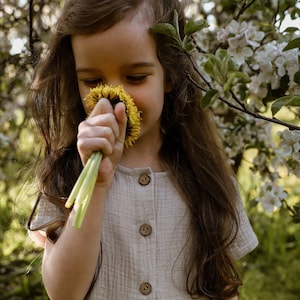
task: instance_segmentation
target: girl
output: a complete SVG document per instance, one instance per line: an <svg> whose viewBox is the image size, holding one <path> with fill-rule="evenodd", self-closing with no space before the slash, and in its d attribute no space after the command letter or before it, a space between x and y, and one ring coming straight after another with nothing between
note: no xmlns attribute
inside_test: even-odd
<svg viewBox="0 0 300 300"><path fill-rule="evenodd" d="M68 0L58 22L47 56L40 63L31 95L34 118L40 130L45 149L45 155L38 176L40 189L37 215L29 225L31 237L44 247L42 270L43 282L51 299L174 299L237 299L237 288L241 283L235 261L255 248L258 242L242 207L231 172L222 153L211 116L200 108L201 95L185 74L191 74L198 80L187 57L176 48L171 46L172 41L165 36L153 33L148 29L158 22L172 22L175 9L178 13L181 32L185 22L182 2L178 0L84 0ZM90 114L82 101L91 88L100 84L122 85L133 98L142 115L141 131L135 146L124 149L126 122L124 105L120 103L113 109L108 100L100 100ZM71 226L75 211L64 210L64 204L82 168L92 152L101 150L104 154L90 205L82 227L78 230Z"/></svg>

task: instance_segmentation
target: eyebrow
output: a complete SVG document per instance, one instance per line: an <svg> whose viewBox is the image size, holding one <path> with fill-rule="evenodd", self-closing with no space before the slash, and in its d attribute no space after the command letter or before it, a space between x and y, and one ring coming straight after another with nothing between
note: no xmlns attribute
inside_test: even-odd
<svg viewBox="0 0 300 300"><path fill-rule="evenodd" d="M154 63L146 62L139 62L137 63L129 64L122 67L123 68L132 68L132 69L144 67L151 67L151 68L155 66L155 64ZM77 73L94 72L99 72L100 70L96 68L90 67L79 67L75 69Z"/></svg>

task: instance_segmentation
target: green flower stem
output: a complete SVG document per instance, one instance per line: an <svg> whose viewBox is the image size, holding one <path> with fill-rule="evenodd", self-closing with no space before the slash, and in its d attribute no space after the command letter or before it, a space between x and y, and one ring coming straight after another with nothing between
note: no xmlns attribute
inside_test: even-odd
<svg viewBox="0 0 300 300"><path fill-rule="evenodd" d="M74 186L71 192L65 205L66 208L70 208L74 203L81 188L83 182L89 170L90 166L92 162L92 159L89 159L87 163L83 169Z"/></svg>
<svg viewBox="0 0 300 300"><path fill-rule="evenodd" d="M78 205L79 205L77 208L78 210L75 215L73 223L73 227L78 229L81 227L91 199L95 184L98 174L99 165L100 165L102 158L102 153L100 152L96 152L92 154L91 158L92 162L90 168L89 168L87 176L86 176L79 194L78 195L79 200ZM75 206L76 208L76 204L75 202Z"/></svg>
<svg viewBox="0 0 300 300"><path fill-rule="evenodd" d="M98 170L103 156L101 152L93 152L88 161L77 180L75 184L65 205L66 208L70 208L74 203L75 214L72 226L77 229L81 229L80 228L82 224L90 202L93 192L95 184L98 174Z"/></svg>

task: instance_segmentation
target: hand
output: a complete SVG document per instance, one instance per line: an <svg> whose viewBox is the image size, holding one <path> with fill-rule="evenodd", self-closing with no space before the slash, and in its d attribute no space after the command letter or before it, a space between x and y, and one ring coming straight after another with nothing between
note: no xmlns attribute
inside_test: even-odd
<svg viewBox="0 0 300 300"><path fill-rule="evenodd" d="M96 184L110 183L117 163L120 159L123 152L127 120L125 110L125 105L121 102L116 105L114 110L111 104L107 99L101 99L96 105L89 117L84 121L80 123L78 130L78 137L77 146L83 164L85 165L91 154L96 151L101 151L103 154L103 158L99 169L98 178Z"/></svg>

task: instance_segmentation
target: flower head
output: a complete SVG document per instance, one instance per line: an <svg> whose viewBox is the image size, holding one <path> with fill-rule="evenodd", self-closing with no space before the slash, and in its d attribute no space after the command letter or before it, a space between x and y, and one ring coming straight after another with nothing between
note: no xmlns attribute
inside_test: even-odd
<svg viewBox="0 0 300 300"><path fill-rule="evenodd" d="M277 208L281 207L282 203L282 201L286 199L287 198L287 194L284 190L282 186L279 186L276 182L272 181L274 182L266 182L262 187L262 192L261 190L262 197L257 199L261 204L266 211L271 212L272 212Z"/></svg>
<svg viewBox="0 0 300 300"><path fill-rule="evenodd" d="M132 146L137 139L139 135L140 131L140 125L141 119L139 111L132 98L124 89L121 85L115 87L106 85L101 85L91 89L89 94L83 100L90 111L93 109L96 104L100 99L104 98L108 99L111 103L113 107L118 103L122 101L125 105L125 107L127 118L127 125L125 141L125 147Z"/></svg>

